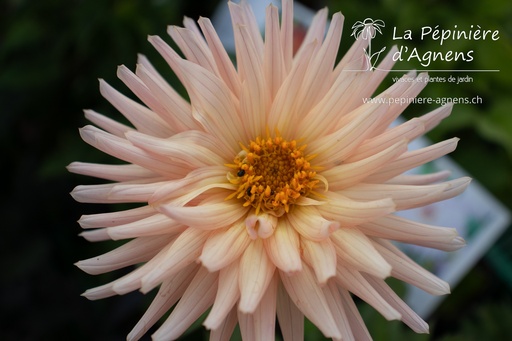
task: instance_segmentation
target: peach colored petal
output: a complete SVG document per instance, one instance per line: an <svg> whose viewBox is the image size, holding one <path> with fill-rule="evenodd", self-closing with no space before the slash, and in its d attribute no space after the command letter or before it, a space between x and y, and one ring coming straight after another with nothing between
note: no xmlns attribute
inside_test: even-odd
<svg viewBox="0 0 512 341"><path fill-rule="evenodd" d="M335 279L340 285L365 301L373 307L384 317L388 320L400 320L402 315L380 296L370 283L364 278L360 272L347 267L345 267L338 262L337 269L337 275Z"/></svg>
<svg viewBox="0 0 512 341"><path fill-rule="evenodd" d="M208 238L209 232L195 229L193 228L188 228L176 239L169 249L164 252L158 262L158 266L154 266L150 271L141 278L142 282L141 291L145 293L157 286L165 279L180 271L188 265L196 261L207 238Z"/></svg>
<svg viewBox="0 0 512 341"><path fill-rule="evenodd" d="M445 180L451 175L451 171L440 171L435 173L425 174L412 175L404 174L397 176L385 182L388 184L409 185L426 185L431 184Z"/></svg>
<svg viewBox="0 0 512 341"><path fill-rule="evenodd" d="M125 66L122 65L117 68L117 75L130 90L152 111L157 114L160 118L159 122L165 125L171 134L173 134L179 131L175 129L176 127L167 123L166 119L167 115L167 111L165 107L158 99L150 90L142 80Z"/></svg>
<svg viewBox="0 0 512 341"><path fill-rule="evenodd" d="M331 312L338 326L341 333L341 338L334 340L351 341L355 341L351 329L350 325L339 291L338 287L334 281L329 281L326 285L322 287L323 292L325 296Z"/></svg>
<svg viewBox="0 0 512 341"><path fill-rule="evenodd" d="M235 306L230 312L218 328L210 331L210 336L209 341L224 341L230 339L237 324L238 321L237 310Z"/></svg>
<svg viewBox="0 0 512 341"><path fill-rule="evenodd" d="M91 163L77 162L73 162L67 166L67 170L73 173L95 177L108 180L121 182L126 181L138 180L146 178L156 178L158 175L151 171L140 166L131 164L119 165L110 165Z"/></svg>
<svg viewBox="0 0 512 341"><path fill-rule="evenodd" d="M192 142L184 141L176 141L166 138L159 138L133 131L134 132L127 132L126 137L133 145L142 149L150 153L154 153L166 157L172 162L176 164L181 164L187 167L194 168L219 165L225 162L222 158L205 147Z"/></svg>
<svg viewBox="0 0 512 341"><path fill-rule="evenodd" d="M454 251L466 245L455 228L440 227L424 224L403 218L390 215L391 216L381 217L371 222L363 223L357 227L366 235L412 244L439 249L445 251Z"/></svg>
<svg viewBox="0 0 512 341"><path fill-rule="evenodd" d="M397 206L396 211L414 208L426 205L453 197L463 192L470 182L470 178L465 177L438 184L417 186L406 185L374 184L366 184L362 183L343 190L343 194L352 199L357 200L377 200L387 197L393 199Z"/></svg>
<svg viewBox="0 0 512 341"><path fill-rule="evenodd" d="M347 314L347 318L349 322L354 339L358 341L372 341L372 337L371 337L367 328L360 314L358 309L353 300L350 293L346 290L342 289L339 289L340 294L343 306Z"/></svg>
<svg viewBox="0 0 512 341"><path fill-rule="evenodd" d="M229 10L231 14L233 29L235 31L237 26L246 26L249 34L247 38L251 40L255 47L259 58L262 58L263 54L264 45L263 41L256 18L252 10L251 6L248 5L247 1L243 0L238 5L233 2L228 2ZM238 58L236 62L239 62Z"/></svg>
<svg viewBox="0 0 512 341"><path fill-rule="evenodd" d="M301 253L300 248L299 235L287 221L283 219L279 224L272 235L263 241L267 254L276 267L282 271L291 275L302 270Z"/></svg>
<svg viewBox="0 0 512 341"><path fill-rule="evenodd" d="M193 206L188 206L182 207L171 204L165 205L160 205L157 209L171 218L185 225L191 226L203 230L212 230L224 227L229 226L246 214L249 209L242 209L237 200L229 200L229 201Z"/></svg>
<svg viewBox="0 0 512 341"><path fill-rule="evenodd" d="M363 274L363 275L368 281L386 301L388 301L402 316L402 321L410 327L414 331L417 333L429 333L429 327L427 323L419 316L402 300L398 296L383 280L375 278L369 275Z"/></svg>
<svg viewBox="0 0 512 341"><path fill-rule="evenodd" d="M241 295L238 308L239 312L246 314L254 313L269 285L273 276L276 267L269 258L265 251L262 239L256 239L249 244L241 258L240 264L239 285Z"/></svg>
<svg viewBox="0 0 512 341"><path fill-rule="evenodd" d="M280 36L283 54L285 70L288 72L291 68L292 61L293 57L293 24L293 0L282 0L281 5L282 16L281 17L281 34Z"/></svg>
<svg viewBox="0 0 512 341"><path fill-rule="evenodd" d="M391 162L407 151L407 141L403 140L395 144L362 160L346 163L339 165L322 172L322 174L328 181L330 190L342 190L343 188L352 186L362 181L366 178L379 171Z"/></svg>
<svg viewBox="0 0 512 341"><path fill-rule="evenodd" d="M293 227L302 237L310 239L314 241L320 241L328 238L330 234L338 229L340 225L338 222L327 220L321 215L317 207L313 206L301 206L295 208L293 214L286 215L286 218Z"/></svg>
<svg viewBox="0 0 512 341"><path fill-rule="evenodd" d="M195 63L201 66L207 70L215 74L219 74L212 54L205 42L204 39L195 32L189 29L178 27L173 25L168 27L167 32L178 46L186 58L186 59Z"/></svg>
<svg viewBox="0 0 512 341"><path fill-rule="evenodd" d="M413 261L396 247L389 242L378 238L373 238L375 248L379 251L379 253L393 266L392 276L410 284L414 285L423 290L433 295L441 295L448 294L450 290L448 283L447 283L423 268Z"/></svg>
<svg viewBox="0 0 512 341"><path fill-rule="evenodd" d="M106 99L120 112L141 132L160 137L172 135L173 131L164 120L163 120L155 113L146 107L130 99L116 90L103 80L100 78L100 91L104 98Z"/></svg>
<svg viewBox="0 0 512 341"><path fill-rule="evenodd" d="M92 110L84 110L84 114L85 118L99 127L112 134L123 139L125 132L130 131L135 129L133 128L113 120Z"/></svg>
<svg viewBox="0 0 512 341"><path fill-rule="evenodd" d="M220 76L236 97L239 97L241 83L235 68L213 26L208 18L201 17L198 21L200 27L208 44L218 68Z"/></svg>
<svg viewBox="0 0 512 341"><path fill-rule="evenodd" d="M156 213L156 211L153 207L147 206L143 206L137 208L120 211L87 215L82 215L78 221L81 227L85 229L91 228L106 227L115 226L130 223L150 216Z"/></svg>
<svg viewBox="0 0 512 341"><path fill-rule="evenodd" d="M145 57L139 55L139 58L136 70L136 74L144 83L165 109L164 112L159 113L166 122L177 131L183 131L189 129L198 129L199 127L198 123L193 118L190 103L184 100L164 79L154 68Z"/></svg>
<svg viewBox="0 0 512 341"><path fill-rule="evenodd" d="M237 260L219 271L218 288L213 305L206 319L203 324L206 328L215 330L222 326L224 320L234 308L240 296L240 292L238 287L239 279L239 262Z"/></svg>
<svg viewBox="0 0 512 341"><path fill-rule="evenodd" d="M162 325L152 336L154 340L170 340L177 339L194 321L198 319L205 310L213 303L217 287L217 282L218 274L208 272L205 268L201 267L190 283L186 290L171 314Z"/></svg>
<svg viewBox="0 0 512 341"><path fill-rule="evenodd" d="M287 292L281 281L278 285L278 290L276 308L277 316L284 341L302 341L304 338L304 315L293 302Z"/></svg>
<svg viewBox="0 0 512 341"><path fill-rule="evenodd" d="M341 338L341 333L331 312L329 305L321 288L316 281L314 274L308 266L304 265L302 271L292 276L285 273L280 272L280 277L283 284L292 301L310 321L314 323L326 337L335 338Z"/></svg>
<svg viewBox="0 0 512 341"><path fill-rule="evenodd" d="M357 225L391 213L395 212L396 206L392 199L388 198L366 201L358 201L350 199L338 193L332 192L327 192L325 196L327 200L323 205L315 206L321 216L327 219L337 221L340 225L345 227Z"/></svg>
<svg viewBox="0 0 512 341"><path fill-rule="evenodd" d="M242 90L240 96L240 101L241 117L247 136L260 136L265 128L265 118L270 104L269 99L270 94L265 79L265 75L263 69L263 62L251 40L249 37L248 27L238 25L234 27L238 66L239 75L242 82Z"/></svg>
<svg viewBox="0 0 512 341"><path fill-rule="evenodd" d="M93 126L86 126L80 130L80 135L84 141L97 149L127 162L135 164L153 171L161 175L170 177L171 179L186 176L188 169L178 165L174 165L171 161L156 155L148 153L134 146L124 139L109 134Z"/></svg>
<svg viewBox="0 0 512 341"><path fill-rule="evenodd" d="M276 216L266 213L255 214L254 212L250 212L245 221L246 228L247 232L251 239L256 240L254 239L260 238L264 239L272 236L276 228L278 223L278 219Z"/></svg>
<svg viewBox="0 0 512 341"><path fill-rule="evenodd" d="M303 55L307 49L308 45L314 42L321 43L324 39L328 11L327 8L323 8L315 14L310 25L302 43L296 53L294 57L293 62L295 63L303 58ZM316 45L317 50L321 45Z"/></svg>
<svg viewBox="0 0 512 341"><path fill-rule="evenodd" d="M392 268L374 247L370 239L356 228L342 228L332 234L330 238L335 249L339 260L344 264L357 270L366 272L372 275L383 279L391 275Z"/></svg>
<svg viewBox="0 0 512 341"><path fill-rule="evenodd" d="M198 260L210 271L217 271L227 266L232 262L239 258L248 246L251 240L245 230L245 223L243 219L224 229L214 230L205 243L201 255Z"/></svg>
<svg viewBox="0 0 512 341"><path fill-rule="evenodd" d="M277 293L278 275L275 273L265 293L262 298L260 303L254 312L250 314L245 314L239 311L238 315L241 334L244 340L252 340L256 341L263 340L271 340L275 338L275 330L276 308Z"/></svg>
<svg viewBox="0 0 512 341"><path fill-rule="evenodd" d="M319 284L325 284L329 278L336 276L336 251L330 239L326 239L321 241L313 241L306 238L301 238L300 242L304 260L315 272Z"/></svg>
<svg viewBox="0 0 512 341"><path fill-rule="evenodd" d="M173 236L182 232L187 227L179 223L162 214L155 214L155 215L133 222L121 225L105 228L108 234L112 240L116 240L159 235L165 238L165 236Z"/></svg>
<svg viewBox="0 0 512 341"><path fill-rule="evenodd" d="M436 144L413 151L406 152L395 160L384 167L366 179L366 182L377 183L386 181L406 171L429 162L454 151L456 149L459 138L453 138L448 140L443 141Z"/></svg>
<svg viewBox="0 0 512 341"><path fill-rule="evenodd" d="M139 340L175 303L180 299L192 280L196 274L199 267L195 264L191 264L176 275L163 282L157 294L144 314L128 335L126 340Z"/></svg>
<svg viewBox="0 0 512 341"><path fill-rule="evenodd" d="M271 4L266 9L265 43L264 56L264 66L265 78L269 87L272 100L275 96L282 83L286 73L283 48L280 33L278 8Z"/></svg>
<svg viewBox="0 0 512 341"><path fill-rule="evenodd" d="M163 237L159 236L157 237L139 237L107 253L84 260L80 261L74 264L85 272L94 275L112 271L142 262L146 262L158 253L162 247L169 243L171 238L166 236Z"/></svg>

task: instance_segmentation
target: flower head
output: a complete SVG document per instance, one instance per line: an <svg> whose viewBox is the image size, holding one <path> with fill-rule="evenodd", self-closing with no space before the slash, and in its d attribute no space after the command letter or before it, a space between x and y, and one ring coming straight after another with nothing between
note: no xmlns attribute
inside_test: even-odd
<svg viewBox="0 0 512 341"><path fill-rule="evenodd" d="M366 39L358 39L342 60L336 63L343 22L341 13L334 14L326 33L327 10L318 11L299 49L294 54L292 1L284 1L281 18L275 6L268 6L263 40L250 7L243 1L239 4L229 2L236 44L236 68L208 19L200 18L197 24L186 18L183 27L170 27L168 32L180 49L182 56L158 37L149 38L185 87L190 101L184 99L159 75L146 58L140 55L135 74L122 65L117 75L144 104L133 101L100 80L100 91L132 124L128 127L89 109L84 113L98 128L88 125L80 130L82 138L93 147L127 162L121 166L75 162L68 166L72 172L109 180L107 184L78 186L71 193L77 201L89 203L140 203L139 207L122 211L81 216L79 223L85 230L81 235L91 241L130 240L113 251L76 263L81 269L93 275L137 265L128 275L83 293L88 299L98 299L139 290L145 293L159 286L157 296L127 338L137 340L170 309L170 315L152 337L167 340L176 339L197 319L210 308L204 324L211 331L212 339L228 339L238 322L244 339L269 340L274 338L276 316L285 340L301 340L306 316L328 337L360 340L371 339L350 294L356 295L377 309L386 319L400 319L417 332L428 332L428 326L383 281L390 275L436 295L449 293L448 285L410 260L390 240L453 251L465 244L454 229L425 225L392 215L396 211L422 206L459 195L470 182L467 178L445 181L447 172L424 175L402 175L408 170L455 150L457 138L408 152L408 143L436 126L451 110L450 104L394 127L389 126L405 108L402 101L367 101L393 64L392 49L377 70L364 71ZM411 99L426 85L411 71L408 82L397 82L377 96L380 100Z"/></svg>

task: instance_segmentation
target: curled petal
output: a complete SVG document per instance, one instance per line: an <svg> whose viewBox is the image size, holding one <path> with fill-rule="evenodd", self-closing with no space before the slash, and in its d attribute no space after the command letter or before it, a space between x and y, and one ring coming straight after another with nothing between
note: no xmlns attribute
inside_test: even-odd
<svg viewBox="0 0 512 341"><path fill-rule="evenodd" d="M251 239L261 238L265 239L273 235L274 231L276 228L278 222L278 218L273 215L265 213L258 214L250 213L247 217L245 221L247 232Z"/></svg>
<svg viewBox="0 0 512 341"><path fill-rule="evenodd" d="M290 224L302 237L310 239L314 241L320 241L328 238L331 233L337 230L341 225L337 222L328 220L322 217L316 206L302 206L300 207L296 207L292 214L287 215L286 220L287 218Z"/></svg>
<svg viewBox="0 0 512 341"><path fill-rule="evenodd" d="M302 267L300 248L299 235L289 224L285 219L281 222L280 222L275 231L270 237L264 240L264 245L269 257L276 266L281 270L286 273L292 274L296 272L301 271Z"/></svg>

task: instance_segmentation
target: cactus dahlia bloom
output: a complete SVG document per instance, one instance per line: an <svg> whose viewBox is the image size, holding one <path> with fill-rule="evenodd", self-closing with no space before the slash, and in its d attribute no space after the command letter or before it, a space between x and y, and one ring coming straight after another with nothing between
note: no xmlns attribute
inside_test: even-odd
<svg viewBox="0 0 512 341"><path fill-rule="evenodd" d="M189 101L177 94L142 55L134 74L122 65L117 75L144 104L133 101L100 80L100 90L104 97L132 123L129 127L88 109L84 114L94 125L80 129L84 142L127 163L110 165L75 162L68 166L70 171L111 181L105 184L77 186L71 194L77 201L88 203L140 203L139 207L117 212L81 216L79 223L84 228L83 237L90 241L130 240L113 251L76 263L86 273L99 274L134 265L133 271L113 282L85 291L84 296L93 300L140 290L144 293L159 288L154 300L127 338L136 341L170 309L171 313L152 337L157 340L176 339L196 320L205 313L204 326L211 331L211 340L228 340L237 322L245 340L273 340L277 322L286 341L303 339L304 316L314 323L326 337L348 340L371 340L351 295L357 295L390 320L399 319L421 334L429 328L390 288L383 279L392 276L436 295L449 293L448 285L410 260L390 240L451 251L465 245L454 229L425 225L392 215L397 211L422 206L459 195L470 182L467 178L446 181L447 172L424 175L402 175L406 171L455 150L457 138L408 152L408 143L434 127L451 112L448 105L394 127L389 126L406 106L367 101L393 64L391 51L376 70L369 70L364 52L368 40L358 39L341 61L335 62L342 31L343 15L335 13L326 31L327 10L318 11L299 49L293 50L293 2L283 1L282 16L272 4L267 9L264 39L261 35L250 7L243 1L239 4L229 2L236 44L236 67L230 60L208 18L199 18L198 25L186 18L184 28L171 26L168 31L183 55L177 53L159 37L148 38L174 71L188 93ZM382 99L413 99L426 84L410 72L407 81L397 82L375 97Z"/></svg>

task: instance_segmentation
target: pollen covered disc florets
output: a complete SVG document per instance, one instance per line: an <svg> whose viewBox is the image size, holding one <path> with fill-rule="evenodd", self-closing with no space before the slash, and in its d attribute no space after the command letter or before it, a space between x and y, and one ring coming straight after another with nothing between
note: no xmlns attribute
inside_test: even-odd
<svg viewBox="0 0 512 341"><path fill-rule="evenodd" d="M316 172L310 163L313 156L304 154L307 145L299 145L296 140L286 140L277 133L277 137L257 138L246 146L241 144L242 149L234 159L234 163L227 165L234 170L228 173L228 180L239 187L229 198L244 200L243 206L253 206L257 213L261 211L279 216L289 212L290 207L302 196L308 196L319 181L316 177Z"/></svg>

